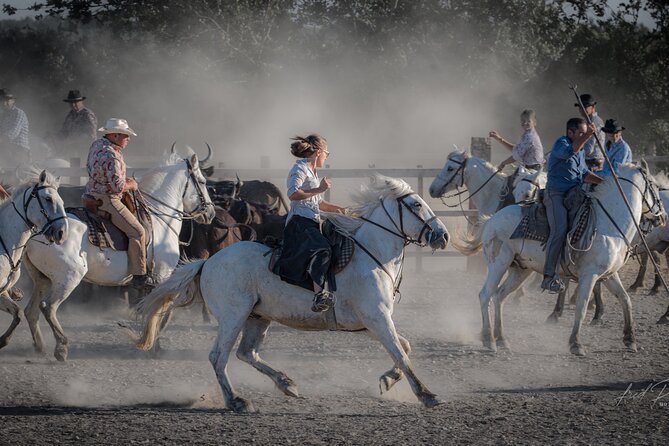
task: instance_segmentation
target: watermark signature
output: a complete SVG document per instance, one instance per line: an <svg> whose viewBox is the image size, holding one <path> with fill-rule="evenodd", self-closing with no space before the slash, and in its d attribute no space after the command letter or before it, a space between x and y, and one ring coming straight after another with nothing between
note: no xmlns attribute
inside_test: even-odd
<svg viewBox="0 0 669 446"><path fill-rule="evenodd" d="M669 409L669 378L658 382L650 382L645 387L635 390L631 382L623 394L615 399L615 406L619 406L623 404L634 403L640 403L643 401L649 401L651 408L661 407Z"/></svg>

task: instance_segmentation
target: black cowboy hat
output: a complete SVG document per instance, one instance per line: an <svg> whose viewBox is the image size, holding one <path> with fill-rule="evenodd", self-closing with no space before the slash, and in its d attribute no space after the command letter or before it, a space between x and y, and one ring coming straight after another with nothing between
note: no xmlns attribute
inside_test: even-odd
<svg viewBox="0 0 669 446"><path fill-rule="evenodd" d="M87 98L81 95L79 90L70 90L68 94L66 99L62 100L65 102L77 102L82 101L86 99Z"/></svg>
<svg viewBox="0 0 669 446"><path fill-rule="evenodd" d="M606 120L605 125L600 129L605 133L616 133L626 129L617 122L617 120L612 118Z"/></svg>
<svg viewBox="0 0 669 446"><path fill-rule="evenodd" d="M590 94L581 94L580 96L580 100L583 105L583 107L593 106L597 103L594 98L595 97ZM573 105L577 107L580 105L577 103Z"/></svg>
<svg viewBox="0 0 669 446"><path fill-rule="evenodd" d="M0 97L2 97L2 99L15 99L14 95L12 94L8 91L4 89L0 89Z"/></svg>

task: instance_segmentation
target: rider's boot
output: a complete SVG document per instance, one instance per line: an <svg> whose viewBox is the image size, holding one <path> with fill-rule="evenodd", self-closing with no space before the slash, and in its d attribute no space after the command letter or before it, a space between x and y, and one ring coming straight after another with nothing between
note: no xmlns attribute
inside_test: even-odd
<svg viewBox="0 0 669 446"><path fill-rule="evenodd" d="M334 305L335 301L335 297L333 293L326 290L322 290L314 295L313 303L311 309L314 312L322 312L326 311Z"/></svg>
<svg viewBox="0 0 669 446"><path fill-rule="evenodd" d="M151 275L147 274L142 275L133 275L133 278L130 284L133 288L140 290L149 290L154 288L157 284Z"/></svg>

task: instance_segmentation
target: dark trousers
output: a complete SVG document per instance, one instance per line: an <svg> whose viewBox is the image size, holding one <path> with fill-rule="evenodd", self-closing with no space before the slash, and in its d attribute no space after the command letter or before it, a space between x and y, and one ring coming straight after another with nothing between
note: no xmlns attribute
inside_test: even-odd
<svg viewBox="0 0 669 446"><path fill-rule="evenodd" d="M285 226L283 245L281 256L278 262L278 270L282 278L286 279L289 283L300 284L309 279L321 287L326 288L329 267L332 255L330 245L327 239L321 232L319 223L311 219L299 216L293 216Z"/></svg>
<svg viewBox="0 0 669 446"><path fill-rule="evenodd" d="M564 245L568 229L568 214L564 204L564 198L567 192L547 191L546 189L543 202L545 206L550 230L550 232L546 247L546 256L544 270L544 275L554 277L556 273Z"/></svg>

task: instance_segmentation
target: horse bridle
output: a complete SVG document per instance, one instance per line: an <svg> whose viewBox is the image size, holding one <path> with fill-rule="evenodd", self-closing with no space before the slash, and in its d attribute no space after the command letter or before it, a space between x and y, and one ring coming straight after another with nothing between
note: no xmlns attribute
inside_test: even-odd
<svg viewBox="0 0 669 446"><path fill-rule="evenodd" d="M540 184L535 180L532 180L527 177L524 177L519 181L524 182L522 181L527 182L535 186L535 188L532 193L526 200L530 201L535 199L538 192L541 188Z"/></svg>
<svg viewBox="0 0 669 446"><path fill-rule="evenodd" d="M644 168L639 168L639 171L644 179L644 188L643 192L638 185L632 181L626 178L619 177L619 179L627 182L633 185L641 194L642 199L648 209L649 210L643 214L649 214L656 219L662 220L662 216L664 212L662 201L652 186L652 181L648 176ZM646 197L646 196L649 191L653 201L652 206Z"/></svg>
<svg viewBox="0 0 669 446"><path fill-rule="evenodd" d="M428 234L431 234L432 230L430 223L437 219L436 214L426 220L424 219L418 214L406 203L405 198L416 193L411 192L396 198L398 204L399 220L399 226L394 220L385 206L384 201L381 197L380 202L382 208L397 231L397 232L380 224L363 217L359 217L363 220L388 232L402 239L405 246L412 243L421 246L425 246L429 243ZM417 238L413 238L407 235L404 229L404 218L403 209L405 208L423 225ZM425 243L420 242L425 234Z"/></svg>
<svg viewBox="0 0 669 446"><path fill-rule="evenodd" d="M38 192L41 190L49 188L56 190L58 189L52 185L40 186L36 184L31 188L25 190L23 196L23 216L12 199L12 204L14 209L19 216L28 227L32 233L30 237L31 238L44 233L54 222L67 218L65 214L52 219L50 218ZM36 199L40 207L40 213L45 217L47 221L40 231L36 231L37 225L31 221L27 214L28 207L32 199ZM0 288L0 292L4 292L8 286L15 271L19 269L21 262L21 257L15 264L12 255L4 240L0 235L0 244L4 250L8 258L10 266L10 272L4 285ZM28 196L28 191L30 191Z"/></svg>
<svg viewBox="0 0 669 446"><path fill-rule="evenodd" d="M456 160L452 158L448 158L448 161L458 164L459 166L448 181L446 181L442 189L445 190L450 183L457 177L460 172L462 172L461 177L460 185L455 187L458 189L464 187L464 170L466 167L467 162L469 158L466 156L462 162ZM442 198L450 198L464 193L464 191L460 192ZM444 180L443 179L443 170L437 174L437 178Z"/></svg>
<svg viewBox="0 0 669 446"><path fill-rule="evenodd" d="M154 209L153 213L157 216L163 216L181 220L194 219L203 214L208 206L214 207L212 203L208 203L201 187L195 176L194 170L189 160L187 159L183 159L187 166L188 170L189 178L182 194L182 201L185 197L191 180L198 195L199 205L194 212L186 212L173 207L159 199L145 192L140 192L141 194L146 196L169 209L177 214L176 216L159 213Z"/></svg>
<svg viewBox="0 0 669 446"><path fill-rule="evenodd" d="M38 191L49 188L57 191L56 187L49 185L40 186L37 184L30 189L25 190L23 196L23 216L21 214L12 200L12 205L17 213L33 233L33 236L42 234L55 222L66 218L66 215L64 214L53 219L50 218L46 210ZM34 229L38 226L30 220L27 215L28 207L32 199L36 199L40 207L40 213L45 217L47 221L41 230L37 231ZM29 190L31 191L27 196Z"/></svg>

